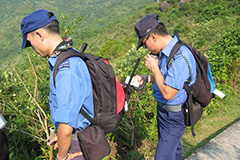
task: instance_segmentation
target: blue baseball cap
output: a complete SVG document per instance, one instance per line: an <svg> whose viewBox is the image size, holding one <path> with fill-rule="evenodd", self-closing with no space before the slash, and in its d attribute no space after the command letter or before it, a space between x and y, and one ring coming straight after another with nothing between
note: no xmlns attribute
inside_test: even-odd
<svg viewBox="0 0 240 160"><path fill-rule="evenodd" d="M56 19L57 18L53 15L52 17L48 17L48 14L50 11L42 9L41 9L32 13L24 18L23 19L21 23L21 29L23 38L22 45L22 49L28 47L32 45L27 41L27 33L31 32L43 27L52 21Z"/></svg>
<svg viewBox="0 0 240 160"><path fill-rule="evenodd" d="M161 21L157 18L160 17L156 14L150 14L142 18L137 22L135 26L135 30L139 38L138 44L137 46L137 50L143 45L142 41L146 35L147 35L156 28Z"/></svg>

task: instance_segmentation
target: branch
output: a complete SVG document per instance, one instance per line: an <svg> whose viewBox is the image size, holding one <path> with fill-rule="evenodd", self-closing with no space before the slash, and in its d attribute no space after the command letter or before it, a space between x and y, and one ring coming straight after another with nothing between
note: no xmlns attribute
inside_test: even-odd
<svg viewBox="0 0 240 160"><path fill-rule="evenodd" d="M37 90L38 86L37 88L37 84L38 78L36 72L34 68L30 57L28 53L27 56L28 54L28 59L30 63L32 69L35 77L35 85L34 94L34 98L36 98Z"/></svg>
<svg viewBox="0 0 240 160"><path fill-rule="evenodd" d="M6 129L15 131L20 132L27 135L31 136L42 141L46 141L46 140L40 137L33 135L30 133L16 129L11 128L7 127L5 127Z"/></svg>
<svg viewBox="0 0 240 160"><path fill-rule="evenodd" d="M28 59L30 63L33 73L35 77L35 83L34 96L33 95L34 99L36 99L37 91L38 85L37 87L38 77L36 71L34 68L30 57L28 53L27 56L28 54ZM36 113L42 125L44 126L42 122L42 119L40 115L40 114L38 109L38 113ZM47 125L47 119L45 116L44 121L46 128L45 128L48 132Z"/></svg>
<svg viewBox="0 0 240 160"><path fill-rule="evenodd" d="M38 108L42 113L44 117L45 121L45 125L43 125L44 130L47 136L48 138L49 136L47 124L47 119L48 119L46 114L39 104L38 103L35 98L35 97L32 96L32 95L27 88L25 84L19 75L17 71L14 66L12 66L14 71L16 74L18 78L24 87L25 90L32 99ZM41 119L40 120L41 122Z"/></svg>

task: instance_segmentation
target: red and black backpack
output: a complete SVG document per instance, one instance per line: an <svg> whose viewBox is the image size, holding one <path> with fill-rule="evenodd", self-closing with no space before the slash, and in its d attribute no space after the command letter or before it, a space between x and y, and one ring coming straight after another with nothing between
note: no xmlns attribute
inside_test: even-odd
<svg viewBox="0 0 240 160"><path fill-rule="evenodd" d="M101 127L105 133L113 132L117 125L121 121L124 111L124 105L127 100L127 96L126 95L123 87L114 73L113 67L109 63L107 59L102 58L102 57L84 53L87 46L86 42L82 47L81 51L74 50L71 47L65 51L61 52L58 56L57 62L56 62L53 74L53 80L55 86L55 78L58 71L59 65L67 59L71 57L80 57L86 64L88 68L92 82L93 91L94 107L94 118L91 118L82 108L80 111L81 114L90 121L92 125L96 125Z"/></svg>

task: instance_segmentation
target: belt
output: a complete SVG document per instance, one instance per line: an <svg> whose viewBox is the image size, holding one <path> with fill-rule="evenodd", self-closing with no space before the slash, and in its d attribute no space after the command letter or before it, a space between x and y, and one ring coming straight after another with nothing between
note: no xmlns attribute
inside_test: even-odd
<svg viewBox="0 0 240 160"><path fill-rule="evenodd" d="M178 112L182 110L181 107L182 109L182 105L181 104L177 105L170 105L164 104L160 102L157 102L157 104L161 107L163 107L165 105L166 106L166 110L172 112Z"/></svg>

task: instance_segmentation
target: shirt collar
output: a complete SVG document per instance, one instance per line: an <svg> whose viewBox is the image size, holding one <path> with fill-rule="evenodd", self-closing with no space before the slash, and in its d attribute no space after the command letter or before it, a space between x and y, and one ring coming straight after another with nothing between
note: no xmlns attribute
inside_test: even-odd
<svg viewBox="0 0 240 160"><path fill-rule="evenodd" d="M53 68L55 66L57 59L57 57L49 57L48 59L48 63L51 68Z"/></svg>
<svg viewBox="0 0 240 160"><path fill-rule="evenodd" d="M51 68L55 68L54 67L58 58L59 53L57 56L50 56L48 59L48 63ZM78 52L80 52L78 50L72 47L71 46L72 49Z"/></svg>
<svg viewBox="0 0 240 160"><path fill-rule="evenodd" d="M173 37L173 38L165 47L161 52L167 56L168 57L169 56L171 51L175 44L179 41L176 35L174 36ZM161 53L160 54L161 56Z"/></svg>

